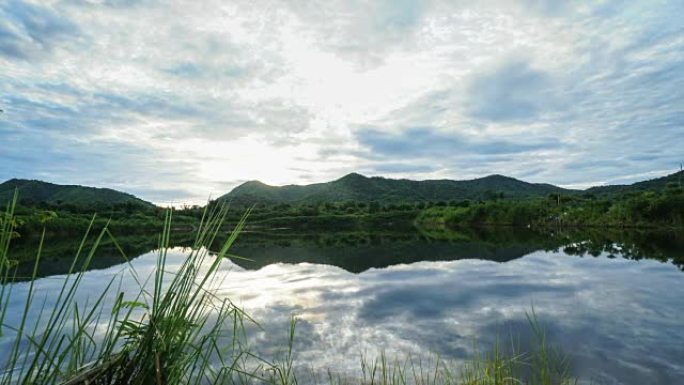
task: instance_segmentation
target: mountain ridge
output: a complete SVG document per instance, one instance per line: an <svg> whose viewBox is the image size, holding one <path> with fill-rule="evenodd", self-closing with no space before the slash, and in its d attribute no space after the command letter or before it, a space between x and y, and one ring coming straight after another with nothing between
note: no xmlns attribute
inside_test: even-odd
<svg viewBox="0 0 684 385"><path fill-rule="evenodd" d="M568 189L546 183L531 183L500 174L493 174L478 178L463 180L441 179L418 180L385 178L380 176L366 176L356 172L350 173L331 181L303 185L291 184L279 186L269 185L257 180L252 180L245 182L218 198L240 204L265 203L270 204L314 202L336 202L348 200L393 202L416 201L443 201L473 199L489 199L499 197L501 193L506 198L521 198L545 196L551 193L572 194L590 194L598 196L612 195L663 189L669 183L681 183L684 178L684 171L679 171L668 175L627 185L616 185L596 186L585 189ZM111 205L131 203L153 208L155 205L131 194L109 188L101 188L69 184L63 185L31 179L12 178L0 184L0 202L6 202L13 196L15 188L19 190L21 201L42 202L52 204L70 204L78 206L99 205Z"/></svg>
<svg viewBox="0 0 684 385"><path fill-rule="evenodd" d="M248 181L236 187L228 193L221 196L218 200L229 200L239 203L292 203L304 201L323 202L330 202L348 200L379 201L429 201L469 199L485 199L501 193L509 197L519 197L539 196L554 192L567 193L574 191L547 184L528 183L511 177L495 174L469 180L436 179L419 181L407 179L393 179L376 176L369 177L355 172L329 182L300 185L271 186L259 181Z"/></svg>
<svg viewBox="0 0 684 385"><path fill-rule="evenodd" d="M584 191L598 195L607 194L611 194L629 192L638 192L664 188L666 184L673 183L681 185L684 181L684 171L680 171L660 177L650 179L629 184L622 184L599 186L595 186L588 188Z"/></svg>
<svg viewBox="0 0 684 385"><path fill-rule="evenodd" d="M394 179L377 176L367 176L354 172L332 181L305 185L296 185L292 184L280 186L269 185L259 181L247 181L217 199L247 204L260 203L280 204L278 203L318 202L352 200L397 202L402 201L484 199L502 195L508 198L524 198L544 196L551 193L607 195L663 189L667 183L680 182L684 173L679 171L668 175L627 185L618 185L596 186L585 189L569 189L547 183L531 183L500 174L492 174L484 177L464 180L440 179L420 180Z"/></svg>
<svg viewBox="0 0 684 385"><path fill-rule="evenodd" d="M65 204L80 206L96 205L94 206L125 204L129 203L146 207L155 207L153 203L146 201L128 193L109 188L103 188L69 184L65 185L52 183L33 179L28 179L12 178L0 184L0 202L4 202L9 201L13 197L15 189L19 191L19 197L20 201L25 201L36 202L60 205Z"/></svg>

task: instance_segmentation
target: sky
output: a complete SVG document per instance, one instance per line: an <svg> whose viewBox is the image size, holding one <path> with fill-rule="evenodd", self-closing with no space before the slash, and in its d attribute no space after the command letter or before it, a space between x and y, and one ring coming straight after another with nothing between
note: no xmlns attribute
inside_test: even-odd
<svg viewBox="0 0 684 385"><path fill-rule="evenodd" d="M494 1L392 0L230 0L0 0L0 123L0 180L16 177L120 189L159 204L199 203L223 194L247 179L273 184L305 184L336 179L349 172L409 179L469 179L497 173L525 180L578 188L609 183L628 183L676 172L684 156L684 3L678 0L570 2L546 0Z"/></svg>

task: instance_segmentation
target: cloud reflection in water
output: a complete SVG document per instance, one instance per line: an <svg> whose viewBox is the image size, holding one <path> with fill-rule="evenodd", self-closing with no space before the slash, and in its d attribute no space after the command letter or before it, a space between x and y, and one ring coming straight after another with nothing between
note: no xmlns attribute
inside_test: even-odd
<svg viewBox="0 0 684 385"><path fill-rule="evenodd" d="M533 305L542 323L548 328L550 340L572 354L576 373L584 379L600 383L651 384L675 383L684 376L684 334L681 327L684 310L684 275L673 265L656 262L601 258L580 258L558 253L536 252L504 264L480 260L466 260L404 264L354 274L334 266L305 263L295 264L275 263L254 271L246 270L227 260L222 267L223 279L218 292L244 308L263 328L247 327L253 347L267 357L279 354L287 345L289 319L293 314L299 318L295 348L297 361L313 368L329 368L334 371L358 373L360 354L374 357L384 351L391 357L404 357L409 354L457 359L467 358L475 341L485 347L498 335L519 334L523 343L530 334L525 314ZM121 271L121 266L87 273L81 291L84 296L99 292L107 280ZM141 277L153 274L155 254L149 253L131 261ZM40 294L53 292L61 280L49 278L35 281ZM18 306L27 283L16 284L13 307ZM169 253L169 264L179 264L184 254L178 248ZM123 288L135 289L131 277L124 275Z"/></svg>

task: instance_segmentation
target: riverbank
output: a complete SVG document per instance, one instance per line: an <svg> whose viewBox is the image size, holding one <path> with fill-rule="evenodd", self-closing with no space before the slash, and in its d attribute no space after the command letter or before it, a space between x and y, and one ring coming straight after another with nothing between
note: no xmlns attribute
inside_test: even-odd
<svg viewBox="0 0 684 385"><path fill-rule="evenodd" d="M646 229L684 229L684 192L679 187L661 192L646 192L613 199L600 199L593 196L550 196L545 199L513 200L496 200L484 202L464 202L458 205L443 207L431 207L420 212L416 219L416 226L423 228L456 228L466 226L509 226L547 228L623 228Z"/></svg>

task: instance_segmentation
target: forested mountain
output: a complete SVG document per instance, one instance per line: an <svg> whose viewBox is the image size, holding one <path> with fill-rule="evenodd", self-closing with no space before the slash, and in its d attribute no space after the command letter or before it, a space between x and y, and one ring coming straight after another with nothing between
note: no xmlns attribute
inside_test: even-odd
<svg viewBox="0 0 684 385"><path fill-rule="evenodd" d="M330 202L336 202L349 200L391 202L420 201L443 201L473 199L489 199L498 197L513 198L522 198L544 196L550 193L573 193L577 192L548 184L535 184L500 175L495 175L469 180L432 180L418 181L403 179L391 179L380 177L367 177L356 173L352 173L331 182L303 185L270 186L258 181L247 182L237 187L227 194L218 199L227 200L240 204L261 203Z"/></svg>
<svg viewBox="0 0 684 385"><path fill-rule="evenodd" d="M529 183L513 178L500 175L493 175L470 180L429 180L419 181L404 179L392 179L381 177L367 177L357 173L352 173L330 182L302 185L271 186L258 181L248 181L218 199L240 204L265 203L263 204L336 202L355 201L388 203L430 201L490 200L500 198L515 199L547 196L554 193L565 195L588 194L599 196L619 196L633 192L652 191L661 191L668 186L681 185L684 175L681 171L670 175L629 185L613 185L592 187L585 190L571 190L549 184ZM153 204L126 193L106 188L98 188L75 185L60 185L36 180L12 179L0 184L0 202L7 202L12 196L15 189L19 190L21 202L28 205L44 204L51 205L70 205L80 207L102 207L128 204L145 208L153 208Z"/></svg>
<svg viewBox="0 0 684 385"><path fill-rule="evenodd" d="M0 202L3 204L11 199L14 193L15 189L18 189L20 201L25 204L30 205L37 204L60 205L71 205L81 207L103 207L128 204L146 208L155 207L152 203L140 199L130 194L106 188L98 188L75 185L60 185L36 180L12 179L0 184Z"/></svg>
<svg viewBox="0 0 684 385"><path fill-rule="evenodd" d="M586 190L587 193L591 193L595 195L602 195L623 194L632 192L653 191L660 191L666 188L667 184L679 186L684 185L684 171L680 171L675 173L665 176L628 185L612 185L592 187Z"/></svg>

